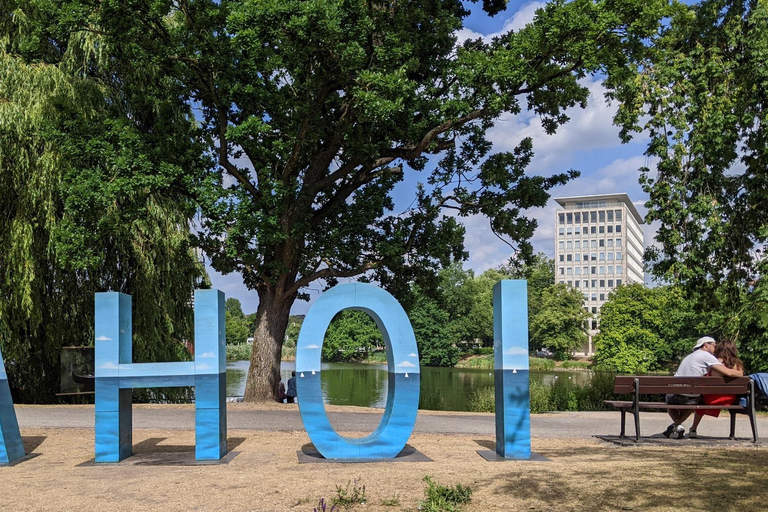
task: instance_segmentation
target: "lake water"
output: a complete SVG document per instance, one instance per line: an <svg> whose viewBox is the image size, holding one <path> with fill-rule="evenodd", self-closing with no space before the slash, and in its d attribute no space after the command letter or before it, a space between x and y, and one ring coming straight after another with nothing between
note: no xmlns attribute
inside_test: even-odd
<svg viewBox="0 0 768 512"><path fill-rule="evenodd" d="M384 408L386 402L388 381L386 365L377 365L346 363L322 363L321 384L325 403L335 405L349 405ZM467 399L475 389L494 386L493 370L484 369L421 367L421 395L420 408L427 409L462 411L466 410ZM249 361L229 361L227 365L227 396L243 396ZM577 385L585 384L590 376L587 372L560 372L530 371L531 379L551 386L557 379L566 379ZM295 362L281 362L281 375L286 383L295 367Z"/></svg>

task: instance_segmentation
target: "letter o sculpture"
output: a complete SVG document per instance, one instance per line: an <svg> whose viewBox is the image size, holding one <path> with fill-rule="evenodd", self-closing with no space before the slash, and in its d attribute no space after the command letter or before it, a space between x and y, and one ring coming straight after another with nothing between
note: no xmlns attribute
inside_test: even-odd
<svg viewBox="0 0 768 512"><path fill-rule="evenodd" d="M390 459L396 457L405 446L414 428L418 408L420 384L420 372L416 341L410 322L402 307L392 295L380 288L363 283L351 283L337 286L321 295L309 311L302 325L298 339L296 356L297 388L300 412L306 431L317 450L327 459L367 460L372 459ZM380 423L373 433L363 438L345 438L336 433L328 419L323 401L320 378L322 361L321 350L325 333L330 323L337 313L347 309L359 310L367 313L373 318L382 334L386 347L388 366L388 392L386 406Z"/></svg>

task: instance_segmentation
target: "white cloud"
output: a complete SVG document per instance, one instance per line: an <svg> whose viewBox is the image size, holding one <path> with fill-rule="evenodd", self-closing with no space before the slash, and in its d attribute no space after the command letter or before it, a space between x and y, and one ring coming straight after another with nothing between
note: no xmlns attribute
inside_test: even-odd
<svg viewBox="0 0 768 512"><path fill-rule="evenodd" d="M417 365L409 361L403 361L396 365L398 367L415 368Z"/></svg>
<svg viewBox="0 0 768 512"><path fill-rule="evenodd" d="M504 353L506 355L528 355L528 351L525 349L521 347L515 346L508 348Z"/></svg>
<svg viewBox="0 0 768 512"><path fill-rule="evenodd" d="M118 365L112 362L108 362L100 365L96 368L107 370L107 369L111 370L115 370L120 369Z"/></svg>
<svg viewBox="0 0 768 512"><path fill-rule="evenodd" d="M103 336L96 337L95 340L98 341L112 341L112 338L102 335Z"/></svg>
<svg viewBox="0 0 768 512"><path fill-rule="evenodd" d="M316 350L322 348L319 345L313 344L305 347L303 348L310 349Z"/></svg>
<svg viewBox="0 0 768 512"><path fill-rule="evenodd" d="M510 115L502 116L488 133L488 139L493 142L495 151L511 151L524 137L532 138L535 157L529 170L536 174L551 174L553 170L572 159L575 153L620 146L621 142L618 136L618 129L612 123L618 105L608 103L604 96L605 89L598 79L586 78L579 82L589 90L589 96L586 108L575 107L565 110L571 121L559 128L555 134L548 135L543 128L541 118L525 110L522 114L515 116Z"/></svg>
<svg viewBox="0 0 768 512"><path fill-rule="evenodd" d="M212 352L205 352L198 355L201 358L216 358L216 355Z"/></svg>
<svg viewBox="0 0 768 512"><path fill-rule="evenodd" d="M408 357L417 357L419 356L415 353L412 353L408 354Z"/></svg>
<svg viewBox="0 0 768 512"><path fill-rule="evenodd" d="M476 39L481 38L488 43L495 37L505 34L511 30L515 31L519 31L534 20L536 10L545 7L545 2L534 1L524 5L509 18L505 21L501 30L486 34L480 33L467 28L463 28L457 33L459 45L468 39Z"/></svg>

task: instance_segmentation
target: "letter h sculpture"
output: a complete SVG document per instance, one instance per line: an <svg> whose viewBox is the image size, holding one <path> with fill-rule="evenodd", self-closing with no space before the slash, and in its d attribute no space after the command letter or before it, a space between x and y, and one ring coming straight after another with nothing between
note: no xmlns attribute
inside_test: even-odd
<svg viewBox="0 0 768 512"><path fill-rule="evenodd" d="M113 292L97 293L95 303L95 369L96 373L95 462L119 462L132 454L132 388L195 386L196 460L219 460L227 453L226 394L225 305L223 293L217 290L195 290L194 323L195 360L190 362L132 363L132 329L131 296Z"/></svg>

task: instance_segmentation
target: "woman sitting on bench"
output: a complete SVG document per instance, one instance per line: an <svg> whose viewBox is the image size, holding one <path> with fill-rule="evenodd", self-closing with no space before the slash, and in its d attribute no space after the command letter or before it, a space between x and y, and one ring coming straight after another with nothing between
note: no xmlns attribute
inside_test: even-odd
<svg viewBox="0 0 768 512"><path fill-rule="evenodd" d="M714 354L722 364L728 368L744 372L744 366L738 355L738 349L734 343L727 339L721 339L716 345ZM728 405L735 404L737 400L737 395L732 395L704 394L702 397L702 403L709 405ZM689 431L688 438L697 438L697 428L704 415L709 415L714 417L718 417L721 411L719 410L708 410L704 409L695 411L693 423Z"/></svg>

